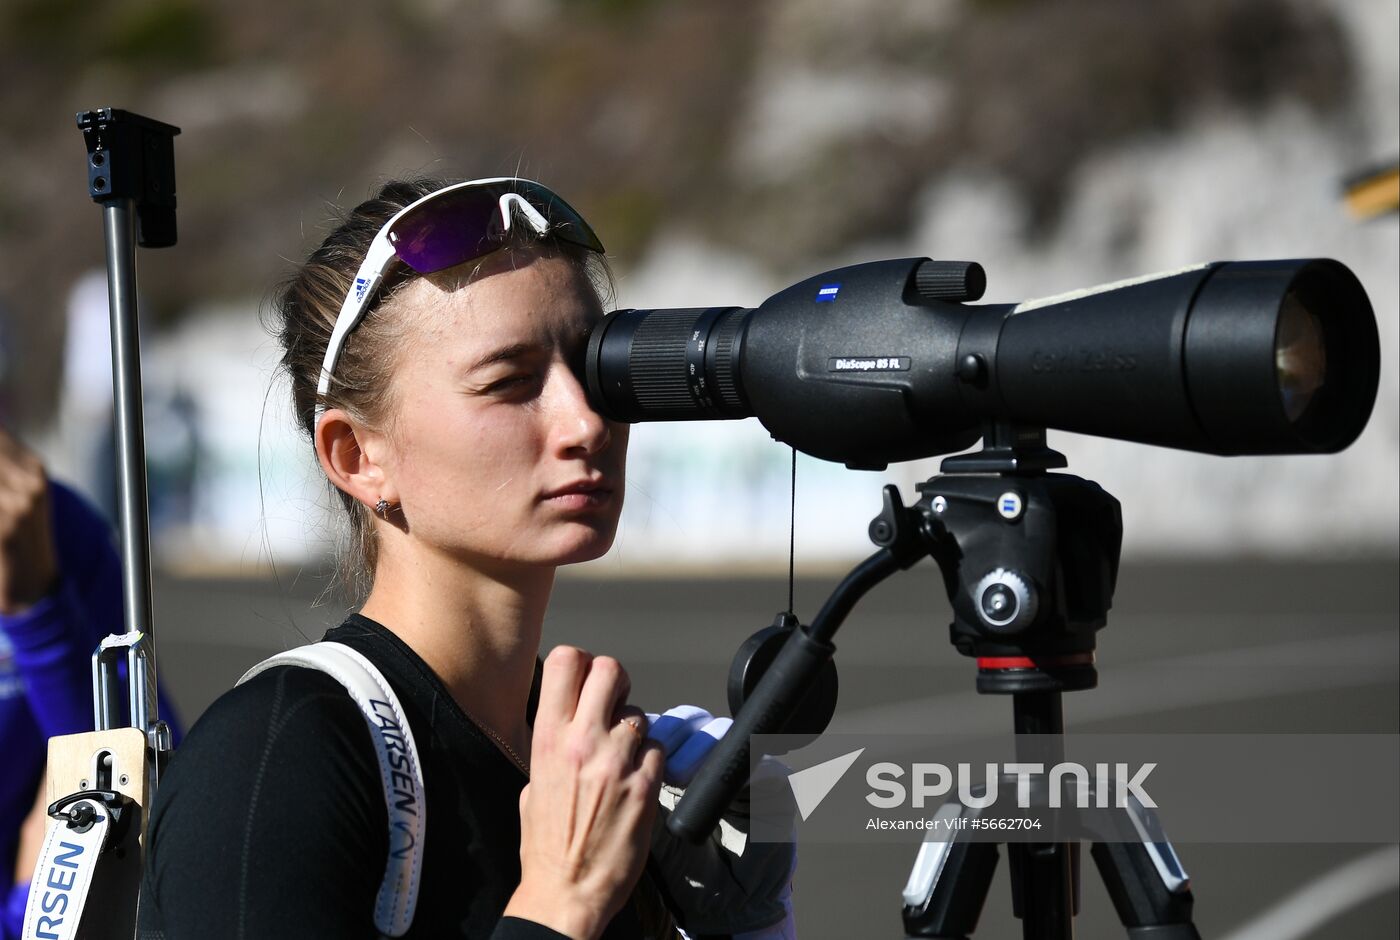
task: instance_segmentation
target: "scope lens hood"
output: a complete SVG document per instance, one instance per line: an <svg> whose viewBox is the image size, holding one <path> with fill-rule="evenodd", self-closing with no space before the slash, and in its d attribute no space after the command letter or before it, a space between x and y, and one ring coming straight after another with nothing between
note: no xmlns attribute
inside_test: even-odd
<svg viewBox="0 0 1400 940"><path fill-rule="evenodd" d="M1232 262L1219 266L1200 288L1187 321L1183 356L1189 398L1205 434L1222 454L1331 453L1345 448L1359 436L1371 413L1379 382L1379 339L1370 303L1359 281L1346 266L1329 259Z"/></svg>

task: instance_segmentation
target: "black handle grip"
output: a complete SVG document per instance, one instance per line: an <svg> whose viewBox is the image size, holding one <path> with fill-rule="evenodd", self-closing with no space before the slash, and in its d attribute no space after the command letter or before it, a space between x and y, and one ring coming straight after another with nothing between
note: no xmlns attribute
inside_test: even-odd
<svg viewBox="0 0 1400 940"><path fill-rule="evenodd" d="M673 834L694 843L703 842L718 824L723 812L749 781L752 735L779 733L808 692L824 665L835 652L834 644L812 638L803 627L793 633L752 693L729 731L717 744L670 817L667 826Z"/></svg>

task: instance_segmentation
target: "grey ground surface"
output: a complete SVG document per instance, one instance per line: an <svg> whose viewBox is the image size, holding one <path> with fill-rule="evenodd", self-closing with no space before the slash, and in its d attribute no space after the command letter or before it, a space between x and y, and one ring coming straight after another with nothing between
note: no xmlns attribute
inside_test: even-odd
<svg viewBox="0 0 1400 940"><path fill-rule="evenodd" d="M1066 696L1066 726L1072 730L1115 732L1400 732L1400 665L1397 650L1400 568L1389 559L1313 565L1254 563L1124 565L1108 627L1099 636L1100 689ZM565 641L619 657L632 675L634 701L651 711L687 701L724 714L726 668L737 646L787 604L787 583L773 579L683 580L609 580L561 578L546 626L545 647ZM835 726L844 731L880 730L893 721L915 726L993 730L1010 727L1010 702L973 693L974 666L947 643L948 605L936 572L928 562L881 585L858 606L837 638L841 699ZM160 673L188 724L252 663L272 652L315 639L345 611L334 603L311 607L325 581L306 575L278 583L157 579L155 592ZM1377 850L1369 845L1199 844L1177 845L1195 889L1197 922L1204 938L1223 937L1352 860ZM812 845L802 848L797 887L800 932L804 938L900 938L899 895L918 845ZM1254 936L1392 938L1400 934L1400 898L1393 887L1303 935L1270 928ZM1122 937L1111 904L1086 858L1078 938ZM1019 937L1003 860L998 869L977 937ZM811 619L838 577L799 579L795 607L803 620Z"/></svg>

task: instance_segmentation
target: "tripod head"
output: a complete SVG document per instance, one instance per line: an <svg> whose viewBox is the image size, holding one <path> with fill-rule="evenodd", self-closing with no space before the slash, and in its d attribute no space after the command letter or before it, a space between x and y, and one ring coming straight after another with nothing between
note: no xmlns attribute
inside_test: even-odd
<svg viewBox="0 0 1400 940"><path fill-rule="evenodd" d="M1045 472L1066 463L1062 455L1045 447L1045 430L997 422L986 430L982 452L945 459L941 474L917 486L922 497L913 508L930 553L938 563L953 610L950 639L959 653L979 659L978 691L986 693L1056 692L1093 688L1097 681L1094 658L1096 632L1105 625L1117 576L1122 530L1119 502L1096 484L1073 475ZM878 543L879 520L872 524L871 538Z"/></svg>

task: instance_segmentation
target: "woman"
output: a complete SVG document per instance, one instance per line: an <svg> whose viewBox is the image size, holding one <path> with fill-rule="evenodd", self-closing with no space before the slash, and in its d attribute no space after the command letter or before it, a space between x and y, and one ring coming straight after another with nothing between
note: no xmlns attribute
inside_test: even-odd
<svg viewBox="0 0 1400 940"><path fill-rule="evenodd" d="M419 895L408 937L651 937L666 914L653 887L636 887L650 844L664 757L639 710L627 704L628 676L615 660L562 646L537 666L542 623L557 566L602 556L612 542L623 498L627 427L604 421L588 406L578 372L588 332L603 313L595 286L604 275L599 240L579 215L546 188L521 180L486 180L446 187L431 182L391 183L332 232L280 294L281 336L298 418L311 436L318 461L349 515L355 553L351 565L369 576L363 607L326 636L359 651L379 669L400 699L417 743L429 806ZM334 679L309 669L273 668L224 695L197 724L163 780L151 821L141 916L141 937L373 937L372 909L389 850L385 797L363 715Z"/></svg>

